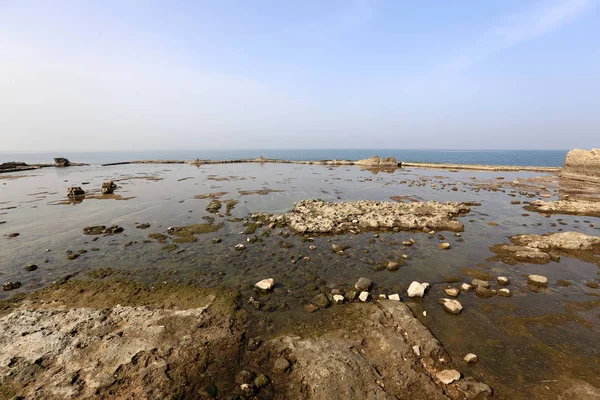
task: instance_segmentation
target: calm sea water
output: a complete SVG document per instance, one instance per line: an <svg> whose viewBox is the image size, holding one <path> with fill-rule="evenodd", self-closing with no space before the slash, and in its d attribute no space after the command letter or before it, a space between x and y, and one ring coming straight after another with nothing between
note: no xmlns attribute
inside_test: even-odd
<svg viewBox="0 0 600 400"><path fill-rule="evenodd" d="M562 166L567 150L418 150L396 149L264 149L262 150L179 150L145 151L101 152L69 152L35 153L26 152L20 153L0 152L0 162L15 161L21 161L29 163L53 163L53 157L65 157L74 162L97 164L137 160L163 159L188 160L199 158L217 160L257 158L261 156L272 159L301 160L322 160L339 159L356 160L378 155L382 157L395 157L398 161L415 162L501 165L543 166Z"/></svg>

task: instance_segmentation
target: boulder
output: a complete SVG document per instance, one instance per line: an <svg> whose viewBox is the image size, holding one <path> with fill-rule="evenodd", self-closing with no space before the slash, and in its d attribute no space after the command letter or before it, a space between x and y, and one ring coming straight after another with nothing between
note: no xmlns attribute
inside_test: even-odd
<svg viewBox="0 0 600 400"><path fill-rule="evenodd" d="M413 281L407 290L407 293L408 297L413 298L417 297L422 298L424 295L426 290L429 285L422 284L418 282L414 281Z"/></svg>
<svg viewBox="0 0 600 400"><path fill-rule="evenodd" d="M587 181L600 183L600 149L585 150L579 149L573 149L567 153L560 175L565 178Z"/></svg>

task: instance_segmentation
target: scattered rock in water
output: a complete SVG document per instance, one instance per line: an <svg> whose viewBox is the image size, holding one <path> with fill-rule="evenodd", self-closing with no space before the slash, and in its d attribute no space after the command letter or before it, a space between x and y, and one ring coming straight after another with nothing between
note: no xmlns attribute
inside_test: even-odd
<svg viewBox="0 0 600 400"><path fill-rule="evenodd" d="M537 200L532 202L524 208L529 211L536 211L542 213L548 213L572 215L600 216L600 202L596 201L578 200L565 200L549 201Z"/></svg>
<svg viewBox="0 0 600 400"><path fill-rule="evenodd" d="M243 244L239 244L235 245L235 250L238 251L242 251L246 249L246 246Z"/></svg>
<svg viewBox="0 0 600 400"><path fill-rule="evenodd" d="M497 291L497 295L503 297L511 297L512 295L512 294L509 289L505 288L502 288Z"/></svg>
<svg viewBox="0 0 600 400"><path fill-rule="evenodd" d="M358 291L369 291L372 285L372 281L370 279L363 277L362 277L356 282L355 287Z"/></svg>
<svg viewBox="0 0 600 400"><path fill-rule="evenodd" d="M498 284L503 285L509 285L510 283L510 282L509 278L503 276L499 276L497 279Z"/></svg>
<svg viewBox="0 0 600 400"><path fill-rule="evenodd" d="M119 225L114 225L107 228L107 227L103 225L101 226L94 226L84 227L83 229L83 233L87 235L98 235L102 234L109 235L118 234L124 231L124 228L117 226Z"/></svg>
<svg viewBox="0 0 600 400"><path fill-rule="evenodd" d="M25 272L26 271L34 271L38 269L38 266L34 264L29 264L24 267Z"/></svg>
<svg viewBox="0 0 600 400"><path fill-rule="evenodd" d="M352 301L356 300L358 293L355 291L346 291L345 295L344 296L348 301Z"/></svg>
<svg viewBox="0 0 600 400"><path fill-rule="evenodd" d="M165 246L161 249L164 251L170 252L175 250L177 249L177 245L173 244L170 244Z"/></svg>
<svg viewBox="0 0 600 400"><path fill-rule="evenodd" d="M467 283L462 283L460 287L460 290L466 292L472 289L472 285L471 285Z"/></svg>
<svg viewBox="0 0 600 400"><path fill-rule="evenodd" d="M437 373L436 375L437 379L441 381L443 384L448 385L452 383L453 382L460 380L461 376L460 372L456 370L444 370L442 371Z"/></svg>
<svg viewBox="0 0 600 400"><path fill-rule="evenodd" d="M152 226L148 223L144 223L142 224L136 225L136 228L139 229L146 229Z"/></svg>
<svg viewBox="0 0 600 400"><path fill-rule="evenodd" d="M548 284L548 281L546 277L539 275L528 275L527 279L530 286L533 286L537 288L547 288Z"/></svg>
<svg viewBox="0 0 600 400"><path fill-rule="evenodd" d="M118 186L112 181L107 181L102 184L101 191L102 194L112 194L116 188Z"/></svg>
<svg viewBox="0 0 600 400"><path fill-rule="evenodd" d="M438 243L438 248L443 250L450 249L450 244L448 243L440 243L439 245Z"/></svg>
<svg viewBox="0 0 600 400"><path fill-rule="evenodd" d="M221 243L222 239L220 238L213 238L212 241L212 243L217 244L217 243Z"/></svg>
<svg viewBox="0 0 600 400"><path fill-rule="evenodd" d="M212 199L209 203L206 208L206 211L210 213L218 213L221 207L222 207L222 202L217 199Z"/></svg>
<svg viewBox="0 0 600 400"><path fill-rule="evenodd" d="M58 167L66 167L70 166L70 162L68 159L60 157L56 157L58 158L54 158L55 166Z"/></svg>
<svg viewBox="0 0 600 400"><path fill-rule="evenodd" d="M330 306L330 302L328 298L325 294L322 293L312 298L311 302L316 305L322 308L326 308Z"/></svg>
<svg viewBox="0 0 600 400"><path fill-rule="evenodd" d="M265 292L272 290L275 284L274 279L272 278L267 278L269 279L264 279L256 283L255 286L258 290Z"/></svg>
<svg viewBox="0 0 600 400"><path fill-rule="evenodd" d="M593 289L598 289L599 287L599 286L598 282L592 281L590 281L586 283L586 286Z"/></svg>
<svg viewBox="0 0 600 400"><path fill-rule="evenodd" d="M492 290L483 286L476 286L474 290L477 295L478 296L484 298L488 298L493 296L494 294Z"/></svg>
<svg viewBox="0 0 600 400"><path fill-rule="evenodd" d="M370 296L369 292L365 291L362 291L359 295L359 300L363 302L367 302L369 300Z"/></svg>
<svg viewBox="0 0 600 400"><path fill-rule="evenodd" d="M67 196L71 198L85 195L85 191L80 187L70 187L68 188L67 189Z"/></svg>
<svg viewBox="0 0 600 400"><path fill-rule="evenodd" d="M11 233L6 236L9 238L14 238L19 236L21 234L19 233Z"/></svg>
<svg viewBox="0 0 600 400"><path fill-rule="evenodd" d="M399 294L392 294L388 296L388 299L391 300L396 301L400 301L401 299Z"/></svg>
<svg viewBox="0 0 600 400"><path fill-rule="evenodd" d="M17 289L22 286L21 282L17 281L8 281L3 283L3 289L4 291L8 291Z"/></svg>
<svg viewBox="0 0 600 400"><path fill-rule="evenodd" d="M443 298L441 299L440 299L439 303L443 305L445 310L450 313L454 315L459 315L463 308L461 304L461 303L454 299Z"/></svg>
<svg viewBox="0 0 600 400"><path fill-rule="evenodd" d="M459 289L452 287L450 288L448 288L444 289L445 294L451 297L458 297L460 292Z"/></svg>
<svg viewBox="0 0 600 400"><path fill-rule="evenodd" d="M429 286L428 284L422 283L424 284L414 281L413 281L407 290L407 293L408 297L413 298L417 297L421 299L424 295L426 290Z"/></svg>
<svg viewBox="0 0 600 400"><path fill-rule="evenodd" d="M332 233L339 234L358 229L365 230L388 230L392 229L403 230L421 230L426 227L435 230L463 231L463 225L453 218L471 211L465 204L449 202L445 203L432 202L420 203L407 203L372 201L363 200L354 202L327 202L320 200L303 200L295 204L291 212L284 214L265 216L269 222L286 225L295 231L301 233Z"/></svg>
<svg viewBox="0 0 600 400"><path fill-rule="evenodd" d="M572 284L568 281L563 279L560 279L555 283L559 286L563 287L567 287L571 285Z"/></svg>
<svg viewBox="0 0 600 400"><path fill-rule="evenodd" d="M207 233L215 232L222 228L225 225L222 223L217 224L209 223L202 223L200 224L195 224L186 226L174 227L169 227L167 231L169 235L179 236L181 237L190 236Z"/></svg>
<svg viewBox="0 0 600 400"><path fill-rule="evenodd" d="M148 235L148 237L151 239L157 240L159 242L163 242L167 240L169 238L165 235L160 233L153 233Z"/></svg>
<svg viewBox="0 0 600 400"><path fill-rule="evenodd" d="M400 268L400 264L396 262L392 261L388 261L386 268L390 271L395 271L399 269Z"/></svg>
<svg viewBox="0 0 600 400"><path fill-rule="evenodd" d="M471 285L476 288L479 287L489 288L490 287L490 283L487 281L474 278L476 279L472 279Z"/></svg>
<svg viewBox="0 0 600 400"><path fill-rule="evenodd" d="M464 358L464 361L468 364L472 364L478 361L478 356L472 353L468 353Z"/></svg>
<svg viewBox="0 0 600 400"><path fill-rule="evenodd" d="M81 254L75 253L70 253L68 254L67 255L67 259L72 260L73 260L77 259L80 255Z"/></svg>

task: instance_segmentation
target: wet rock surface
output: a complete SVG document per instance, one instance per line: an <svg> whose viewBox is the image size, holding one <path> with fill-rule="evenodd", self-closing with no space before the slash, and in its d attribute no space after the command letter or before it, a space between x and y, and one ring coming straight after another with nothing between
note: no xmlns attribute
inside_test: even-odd
<svg viewBox="0 0 600 400"><path fill-rule="evenodd" d="M268 217L269 222L285 224L295 231L301 233L343 233L352 230L359 231L376 230L423 230L424 228L441 231L446 230L459 232L464 229L463 224L453 218L470 212L470 208L463 204L454 202L440 203L434 201L422 203L408 203L369 201L365 200L354 202L327 202L319 200L305 200L296 203L290 213L274 215Z"/></svg>
<svg viewBox="0 0 600 400"><path fill-rule="evenodd" d="M600 182L600 149L585 150L579 149L573 149L567 153L563 167L561 170L561 176L572 179L596 182Z"/></svg>
<svg viewBox="0 0 600 400"><path fill-rule="evenodd" d="M600 217L600 201L572 200L565 200L549 201L538 200L531 202L529 206L523 207L527 210L548 213L552 213L572 215L593 216Z"/></svg>

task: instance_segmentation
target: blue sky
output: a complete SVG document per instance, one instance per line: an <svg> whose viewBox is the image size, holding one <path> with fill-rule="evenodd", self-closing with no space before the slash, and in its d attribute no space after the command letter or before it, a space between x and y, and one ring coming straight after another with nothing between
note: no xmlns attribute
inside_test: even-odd
<svg viewBox="0 0 600 400"><path fill-rule="evenodd" d="M396 0L208 1L59 1L0 0L0 151L15 151L246 148L352 148L556 149L600 147L600 8L595 0L491 1L451 1L421 2Z"/></svg>

